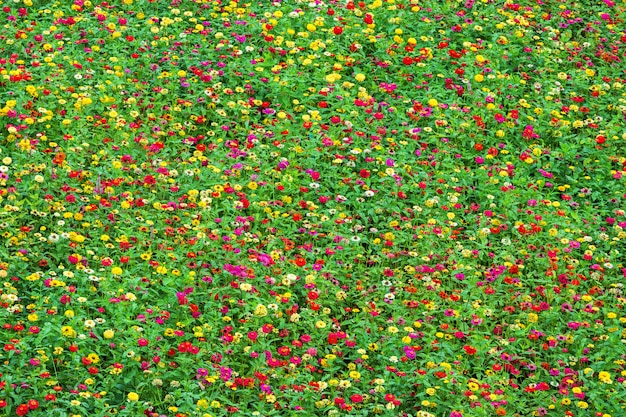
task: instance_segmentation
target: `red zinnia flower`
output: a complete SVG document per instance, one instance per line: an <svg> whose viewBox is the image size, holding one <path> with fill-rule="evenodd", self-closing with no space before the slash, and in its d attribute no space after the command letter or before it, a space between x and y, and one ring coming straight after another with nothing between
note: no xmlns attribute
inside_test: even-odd
<svg viewBox="0 0 626 417"><path fill-rule="evenodd" d="M20 404L16 409L16 414L19 416L23 416L27 414L29 410L28 405L26 404Z"/></svg>
<svg viewBox="0 0 626 417"><path fill-rule="evenodd" d="M355 403L359 403L363 401L363 396L359 394L353 394L352 396L351 394L350 400Z"/></svg>
<svg viewBox="0 0 626 417"><path fill-rule="evenodd" d="M477 350L473 346L465 345L463 348L468 355L472 355L476 354Z"/></svg>

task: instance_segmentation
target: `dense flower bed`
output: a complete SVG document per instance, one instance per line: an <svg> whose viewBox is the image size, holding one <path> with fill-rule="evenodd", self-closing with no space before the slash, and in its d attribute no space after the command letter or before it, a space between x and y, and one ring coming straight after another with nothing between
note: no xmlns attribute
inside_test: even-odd
<svg viewBox="0 0 626 417"><path fill-rule="evenodd" d="M10 416L223 416L227 415L474 416L624 416L626 401L625 229L626 165L625 10L620 1L494 0L241 1L59 1L15 0L1 2L0 61L0 282L0 414Z"/></svg>

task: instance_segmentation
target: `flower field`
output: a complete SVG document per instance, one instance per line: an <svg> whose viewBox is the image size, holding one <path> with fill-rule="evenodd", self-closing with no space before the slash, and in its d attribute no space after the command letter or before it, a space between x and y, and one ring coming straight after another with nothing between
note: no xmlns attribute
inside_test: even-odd
<svg viewBox="0 0 626 417"><path fill-rule="evenodd" d="M0 219L0 416L137 416L166 417L374 415L424 417L537 416L626 416L626 211L626 8L621 1L509 0L445 0L283 1L173 0L68 1L0 0Z"/></svg>

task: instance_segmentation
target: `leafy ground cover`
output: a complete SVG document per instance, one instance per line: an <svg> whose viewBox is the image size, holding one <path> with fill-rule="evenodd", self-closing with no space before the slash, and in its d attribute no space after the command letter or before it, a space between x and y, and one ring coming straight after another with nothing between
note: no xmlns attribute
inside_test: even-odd
<svg viewBox="0 0 626 417"><path fill-rule="evenodd" d="M551 416L622 416L626 405L624 258L626 189L625 10L620 1L428 1L424 0L310 1L57 1L0 1L3 28L0 34L0 221L1 245L0 413L9 416L224 416L228 415Z"/></svg>

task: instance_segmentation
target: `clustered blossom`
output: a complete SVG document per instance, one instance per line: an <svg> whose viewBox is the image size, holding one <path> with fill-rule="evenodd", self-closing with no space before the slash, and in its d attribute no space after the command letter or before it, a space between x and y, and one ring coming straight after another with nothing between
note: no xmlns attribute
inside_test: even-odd
<svg viewBox="0 0 626 417"><path fill-rule="evenodd" d="M623 243L626 238L626 159L624 153L624 9L617 2L505 1L328 0L255 2L126 0L114 2L0 1L2 55L0 59L0 302L0 414L9 416L66 415L175 417L248 415L531 416L623 416L626 357L619 348L626 342Z"/></svg>

